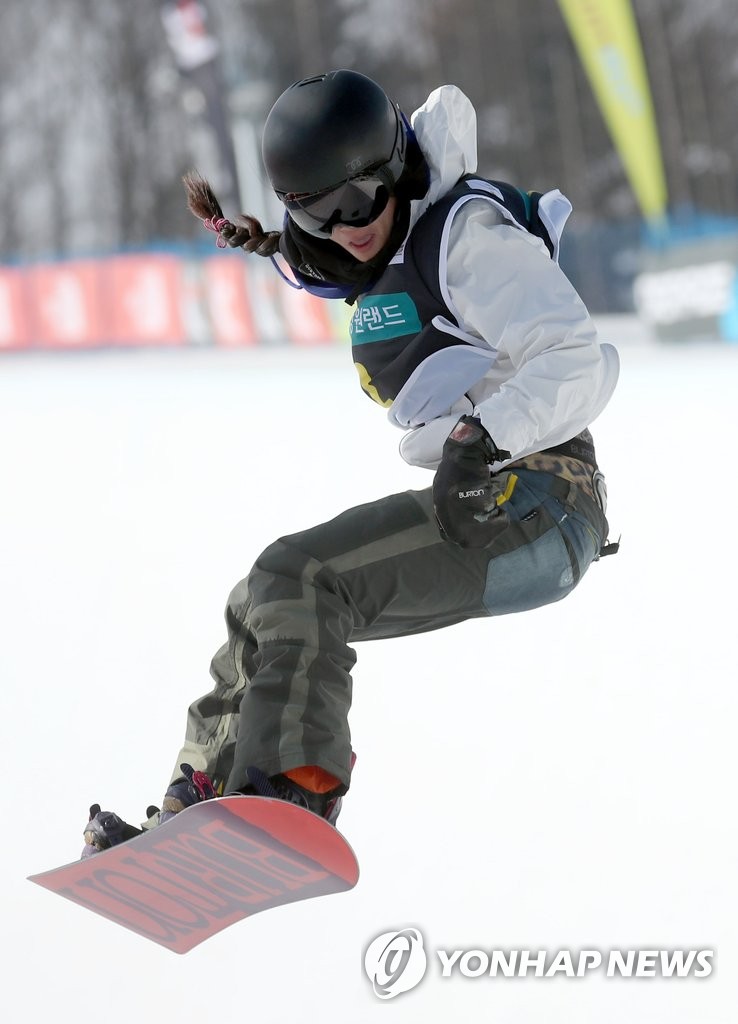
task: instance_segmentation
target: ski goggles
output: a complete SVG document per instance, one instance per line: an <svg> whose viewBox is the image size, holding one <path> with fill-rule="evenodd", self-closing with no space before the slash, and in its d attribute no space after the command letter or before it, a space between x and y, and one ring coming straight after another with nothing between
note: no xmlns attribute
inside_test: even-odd
<svg viewBox="0 0 738 1024"><path fill-rule="evenodd" d="M358 228L367 226L384 212L392 195L387 178L381 171L350 179L337 186L312 194L278 193L292 220L303 230L312 235L320 237L330 237L334 226L340 224Z"/></svg>

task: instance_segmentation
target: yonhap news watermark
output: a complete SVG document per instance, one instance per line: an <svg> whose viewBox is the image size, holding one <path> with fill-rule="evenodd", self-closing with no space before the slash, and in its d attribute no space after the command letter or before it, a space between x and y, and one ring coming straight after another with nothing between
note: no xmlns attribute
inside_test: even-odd
<svg viewBox="0 0 738 1024"><path fill-rule="evenodd" d="M460 977L468 979L566 978L582 980L595 975L606 978L637 979L706 979L713 973L715 962L715 950L708 948L680 949L656 949L652 948L559 950L480 948L459 949L439 948L429 949L423 934L417 927L407 927L383 932L370 942L364 954L364 969L376 997L387 1000L414 989L429 974L441 979Z"/></svg>

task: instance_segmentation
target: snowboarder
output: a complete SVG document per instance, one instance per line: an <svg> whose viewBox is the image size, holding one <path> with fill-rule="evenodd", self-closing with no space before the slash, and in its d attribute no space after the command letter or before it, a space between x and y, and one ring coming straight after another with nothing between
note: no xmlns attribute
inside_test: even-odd
<svg viewBox="0 0 738 1024"><path fill-rule="evenodd" d="M186 739L160 813L152 812L147 827L214 793L255 792L297 802L334 823L350 782L353 757L347 720L351 699L352 642L418 633L478 617L525 611L563 598L575 588L592 562L608 551L604 478L597 467L589 426L611 398L619 371L615 348L600 343L585 305L558 265L559 239L572 206L558 190L531 194L476 173L476 119L472 104L456 86L441 86L409 120L374 81L353 71L339 70L296 82L278 98L264 124L263 157L271 185L286 209L282 231L265 231L253 216L226 220L206 182L194 175L185 179L191 208L220 236L217 242L286 261L296 284L316 294L357 304L351 322L352 353L362 388L404 432L399 451L407 462L434 472L430 487L380 498L269 546L230 595L226 612L228 640L211 661L215 688L190 706ZM85 833L88 854L136 832L96 805Z"/></svg>

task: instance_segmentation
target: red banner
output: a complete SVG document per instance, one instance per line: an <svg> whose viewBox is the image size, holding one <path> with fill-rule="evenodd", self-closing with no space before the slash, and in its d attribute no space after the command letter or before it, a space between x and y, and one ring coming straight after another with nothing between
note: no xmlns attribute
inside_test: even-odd
<svg viewBox="0 0 738 1024"><path fill-rule="evenodd" d="M285 284L281 292L281 300L289 336L294 343L302 346L324 344L332 339L332 331L326 308L326 301L319 298L303 290L290 287Z"/></svg>
<svg viewBox="0 0 738 1024"><path fill-rule="evenodd" d="M26 297L26 278L22 271L8 268L0 268L0 351L7 349L20 349L28 347L31 343L32 338L28 316L29 304Z"/></svg>
<svg viewBox="0 0 738 1024"><path fill-rule="evenodd" d="M149 345L172 346L184 344L187 340L180 308L182 264L178 257L167 255L134 255L118 257L105 262L106 292L109 297L105 312L105 333L116 345L133 346Z"/></svg>
<svg viewBox="0 0 738 1024"><path fill-rule="evenodd" d="M303 346L322 345L346 337L347 307L342 303L329 303L283 282L268 261L233 253L221 253L205 259L168 253L141 253L90 260L75 260L40 264L24 268L0 267L0 350L35 348L64 349L85 349L98 346L150 346L213 345L225 348L293 344Z"/></svg>
<svg viewBox="0 0 738 1024"><path fill-rule="evenodd" d="M213 338L216 344L228 348L248 346L258 343L246 289L244 262L239 260L220 259L216 257L205 261L203 266L205 279L205 298L210 316Z"/></svg>
<svg viewBox="0 0 738 1024"><path fill-rule="evenodd" d="M30 305L29 310L35 344L41 347L56 348L88 348L99 344L106 336L105 326L100 315L100 276L102 264L91 261L38 265L27 271Z"/></svg>

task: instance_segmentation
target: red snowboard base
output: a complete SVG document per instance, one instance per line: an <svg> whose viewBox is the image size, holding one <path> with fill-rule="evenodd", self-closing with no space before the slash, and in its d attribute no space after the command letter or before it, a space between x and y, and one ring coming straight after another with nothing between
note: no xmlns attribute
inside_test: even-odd
<svg viewBox="0 0 738 1024"><path fill-rule="evenodd" d="M358 880L358 863L349 845L335 828L314 814L284 801L252 796L233 796L207 801L187 808L167 823L95 856L31 876L30 880L180 954L188 951L223 929L258 912L297 901L352 889Z"/></svg>

